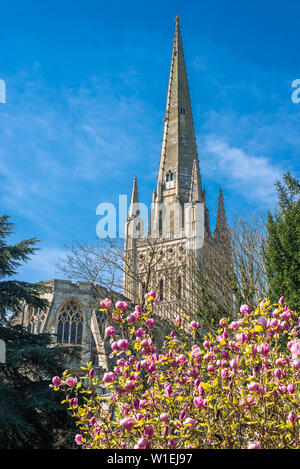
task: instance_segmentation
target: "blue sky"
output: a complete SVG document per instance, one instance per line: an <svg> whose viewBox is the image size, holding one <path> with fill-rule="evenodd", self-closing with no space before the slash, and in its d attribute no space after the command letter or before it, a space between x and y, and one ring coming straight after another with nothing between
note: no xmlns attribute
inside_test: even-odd
<svg viewBox="0 0 300 469"><path fill-rule="evenodd" d="M63 246L77 241L87 243L96 240L97 205L102 202L117 203L119 194L130 194L133 177L137 174L140 198L150 205L158 167L172 45L177 7L181 18L181 29L188 74L203 185L206 189L212 228L214 228L218 189L222 186L228 216L260 210L273 209L276 202L274 183L287 170L299 177L300 135L300 105L292 102L292 81L300 77L299 45L300 33L300 4L298 0L281 1L253 0L201 2L197 1L107 2L101 0L13 1L0 3L1 26L0 35L0 79L6 80L7 104L0 104L0 212L9 214L17 229L14 240L36 236L41 241L39 253L21 270L19 278L34 281L62 276L56 270L57 259L63 254Z"/></svg>

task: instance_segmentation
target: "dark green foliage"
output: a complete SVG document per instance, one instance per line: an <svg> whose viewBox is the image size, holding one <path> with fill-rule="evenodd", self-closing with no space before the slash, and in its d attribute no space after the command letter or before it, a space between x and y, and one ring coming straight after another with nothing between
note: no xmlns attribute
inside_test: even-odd
<svg viewBox="0 0 300 469"><path fill-rule="evenodd" d="M4 215L0 217L0 322L4 322L12 311L16 312L21 310L25 302L29 305L43 308L48 304L45 300L41 298L41 294L47 292L48 288L39 283L33 284L23 281L11 280L11 277L15 275L19 266L23 263L28 261L32 255L36 252L37 248L35 246L38 241L35 237L12 245L7 244L7 238L14 232L14 225L8 221L8 216Z"/></svg>
<svg viewBox="0 0 300 469"><path fill-rule="evenodd" d="M0 448L47 448L72 447L74 443L74 425L66 411L60 404L60 396L53 392L49 386L53 376L59 375L65 368L66 363L77 353L65 347L54 346L53 337L48 334L35 335L28 332L21 326L10 323L6 320L13 311L17 312L23 309L25 303L30 306L44 308L48 302L39 296L48 291L42 284L32 284L11 279L17 272L18 267L35 253L37 240L34 238L20 242L14 245L8 245L6 238L13 232L13 226L6 215L0 218L0 339L4 340L6 345L6 363L0 363Z"/></svg>
<svg viewBox="0 0 300 469"><path fill-rule="evenodd" d="M56 347L52 345L53 338L47 334L34 335L29 333L21 326L0 326L0 338L6 342L6 364L0 364L0 448L47 448L72 447L75 429L73 423L60 403L60 396L53 392L49 385L53 376L58 375L65 369L64 365L70 358L70 353L66 347Z"/></svg>
<svg viewBox="0 0 300 469"><path fill-rule="evenodd" d="M300 307L300 201L299 197L300 191L300 186L299 181L294 178L287 172L283 177L283 185L280 181L276 183L278 195L279 208L274 215L268 213L267 228L267 235L264 249L266 268L269 286L269 295L272 301L277 301L281 295L285 296L290 307L295 309Z"/></svg>

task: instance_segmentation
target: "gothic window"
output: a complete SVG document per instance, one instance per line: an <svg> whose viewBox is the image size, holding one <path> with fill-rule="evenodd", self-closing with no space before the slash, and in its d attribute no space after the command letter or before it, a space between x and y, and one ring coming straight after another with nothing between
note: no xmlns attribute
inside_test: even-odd
<svg viewBox="0 0 300 469"><path fill-rule="evenodd" d="M72 299L65 303L59 313L58 319L57 336L57 343L66 344L78 345L82 343L83 316L81 308L78 302Z"/></svg>
<svg viewBox="0 0 300 469"><path fill-rule="evenodd" d="M177 281L177 298L180 299L182 294L182 280L181 276L178 276Z"/></svg>
<svg viewBox="0 0 300 469"><path fill-rule="evenodd" d="M163 296L164 294L163 290L164 288L164 284L163 279L161 279L159 285L159 292L160 300L163 300Z"/></svg>
<svg viewBox="0 0 300 469"><path fill-rule="evenodd" d="M141 282L140 287L140 296L143 301L144 297L144 296L146 292L146 286L145 282Z"/></svg>
<svg viewBox="0 0 300 469"><path fill-rule="evenodd" d="M34 308L36 309L32 310L28 321L28 325L27 328L28 332L35 334L40 334L42 331L45 323L46 317L47 315L45 311L39 308Z"/></svg>
<svg viewBox="0 0 300 469"><path fill-rule="evenodd" d="M105 335L105 330L107 323L107 313L104 311L99 311L97 315L97 321L100 335L101 339L103 339L104 341Z"/></svg>
<svg viewBox="0 0 300 469"><path fill-rule="evenodd" d="M93 335L92 333L91 348L91 357L93 367L98 365L98 353L95 340Z"/></svg>
<svg viewBox="0 0 300 469"><path fill-rule="evenodd" d="M185 107L180 107L180 113L181 115L185 115L186 114L186 110Z"/></svg>
<svg viewBox="0 0 300 469"><path fill-rule="evenodd" d="M166 175L166 189L173 188L175 184L174 181L174 174L170 169Z"/></svg>
<svg viewBox="0 0 300 469"><path fill-rule="evenodd" d="M159 214L159 234L161 237L163 229L162 216L162 212L160 209Z"/></svg>

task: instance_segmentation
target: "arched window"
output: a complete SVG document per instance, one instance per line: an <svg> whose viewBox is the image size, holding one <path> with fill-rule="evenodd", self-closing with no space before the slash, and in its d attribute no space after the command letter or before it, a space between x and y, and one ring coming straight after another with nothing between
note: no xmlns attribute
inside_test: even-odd
<svg viewBox="0 0 300 469"><path fill-rule="evenodd" d="M45 311L39 308L35 308L31 313L28 320L27 331L33 334L40 334L43 330L47 314Z"/></svg>
<svg viewBox="0 0 300 469"><path fill-rule="evenodd" d="M92 365L94 366L98 366L98 353L95 340L93 335L92 333L91 348L91 355Z"/></svg>
<svg viewBox="0 0 300 469"><path fill-rule="evenodd" d="M97 321L100 335L101 339L104 339L105 337L105 331L107 323L107 313L104 311L99 311L97 314Z"/></svg>
<svg viewBox="0 0 300 469"><path fill-rule="evenodd" d="M163 220L162 216L163 214L161 210L159 212L159 236L162 236L163 230Z"/></svg>
<svg viewBox="0 0 300 469"><path fill-rule="evenodd" d="M174 173L170 170L169 170L166 175L166 189L174 188Z"/></svg>
<svg viewBox="0 0 300 469"><path fill-rule="evenodd" d="M177 281L177 298L180 299L182 294L182 280L181 276L178 276Z"/></svg>
<svg viewBox="0 0 300 469"><path fill-rule="evenodd" d="M77 301L71 299L64 304L59 313L58 319L57 338L57 343L78 345L82 343L83 316L81 307Z"/></svg>
<svg viewBox="0 0 300 469"><path fill-rule="evenodd" d="M163 300L164 291L163 293L164 286L164 282L163 279L161 279L159 285L159 292L160 300Z"/></svg>

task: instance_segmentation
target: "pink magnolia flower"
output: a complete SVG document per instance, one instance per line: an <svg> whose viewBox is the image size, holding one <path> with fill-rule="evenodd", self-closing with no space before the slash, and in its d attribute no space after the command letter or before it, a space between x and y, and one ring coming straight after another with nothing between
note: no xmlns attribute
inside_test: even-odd
<svg viewBox="0 0 300 469"><path fill-rule="evenodd" d="M281 375L281 370L280 368L276 368L274 371L274 376L278 379L280 379Z"/></svg>
<svg viewBox="0 0 300 469"><path fill-rule="evenodd" d="M125 430L130 431L134 428L135 423L134 419L130 417L126 417L120 421L120 426L124 428Z"/></svg>
<svg viewBox="0 0 300 469"><path fill-rule="evenodd" d="M295 421L295 416L293 411L291 411L288 416L288 422L292 425L294 425Z"/></svg>
<svg viewBox="0 0 300 469"><path fill-rule="evenodd" d="M135 333L136 336L140 338L144 337L146 335L146 331L145 331L141 328L139 328Z"/></svg>
<svg viewBox="0 0 300 469"><path fill-rule="evenodd" d="M238 329L241 325L239 322L235 321L234 321L230 323L230 327L233 331L234 330Z"/></svg>
<svg viewBox="0 0 300 469"><path fill-rule="evenodd" d="M145 323L146 327L150 328L149 329L153 327L155 322L153 318L150 318L146 320Z"/></svg>
<svg viewBox="0 0 300 469"><path fill-rule="evenodd" d="M287 385L287 390L289 394L293 394L294 392L294 385L291 383Z"/></svg>
<svg viewBox="0 0 300 469"><path fill-rule="evenodd" d="M180 355L176 358L176 363L180 365L184 365L182 364L185 363L186 359L185 355L182 354Z"/></svg>
<svg viewBox="0 0 300 469"><path fill-rule="evenodd" d="M263 327L265 329L267 329L268 323L268 322L265 316L262 316L258 318L257 323Z"/></svg>
<svg viewBox="0 0 300 469"><path fill-rule="evenodd" d="M269 344L265 343L264 343L259 346L259 353L264 357L266 357L268 354L270 350L270 348Z"/></svg>
<svg viewBox="0 0 300 469"><path fill-rule="evenodd" d="M261 449L261 447L260 443L256 442L249 442L247 449Z"/></svg>
<svg viewBox="0 0 300 469"><path fill-rule="evenodd" d="M190 329L195 330L199 328L199 323L193 320L190 324Z"/></svg>
<svg viewBox="0 0 300 469"><path fill-rule="evenodd" d="M213 366L215 365L208 365L207 367L207 371L210 373L212 373L216 371L215 367Z"/></svg>
<svg viewBox="0 0 300 469"><path fill-rule="evenodd" d="M153 425L149 424L147 425L146 425L144 430L144 434L147 438L151 439L154 433L154 429L155 430Z"/></svg>
<svg viewBox="0 0 300 469"><path fill-rule="evenodd" d="M106 299L100 302L100 304L103 308L107 309L111 306L111 302L112 303L110 299L106 298Z"/></svg>
<svg viewBox="0 0 300 469"><path fill-rule="evenodd" d="M279 304L282 306L284 303L284 298L282 295L279 300Z"/></svg>
<svg viewBox="0 0 300 469"><path fill-rule="evenodd" d="M81 445L83 444L82 439L83 438L81 434L76 434L75 439L75 441L77 445Z"/></svg>
<svg viewBox="0 0 300 469"><path fill-rule="evenodd" d="M227 320L226 318L222 318L219 322L219 323L222 328L226 328L227 326Z"/></svg>
<svg viewBox="0 0 300 469"><path fill-rule="evenodd" d="M129 323L127 324L133 325L135 324L138 318L136 314L134 313L130 314L126 319L126 321Z"/></svg>
<svg viewBox="0 0 300 469"><path fill-rule="evenodd" d="M193 400L194 405L198 408L201 408L203 405L204 400L203 399L200 395L199 397L195 397Z"/></svg>
<svg viewBox="0 0 300 469"><path fill-rule="evenodd" d="M129 342L125 339L120 339L118 342L119 349L123 350L124 351L128 350L129 344Z"/></svg>
<svg viewBox="0 0 300 469"><path fill-rule="evenodd" d="M169 421L169 417L167 413L163 413L160 415L160 419L163 423L167 424Z"/></svg>
<svg viewBox="0 0 300 469"><path fill-rule="evenodd" d="M75 386L77 383L77 378L70 377L66 379L66 384L70 387L75 387Z"/></svg>
<svg viewBox="0 0 300 469"><path fill-rule="evenodd" d="M200 395L200 396L204 395L205 391L203 385L202 387L202 383L200 383L198 387L198 391Z"/></svg>
<svg viewBox="0 0 300 469"><path fill-rule="evenodd" d="M234 359L232 359L229 363L230 368L234 371L238 370L237 369L237 361Z"/></svg>
<svg viewBox="0 0 300 469"><path fill-rule="evenodd" d="M128 380L127 382L126 380L124 387L127 392L133 392L135 389L135 384L133 380Z"/></svg>
<svg viewBox="0 0 300 469"><path fill-rule="evenodd" d="M192 352L191 354L193 358L193 359L198 360L200 358L201 354L201 349L196 345L195 344L192 348Z"/></svg>
<svg viewBox="0 0 300 469"><path fill-rule="evenodd" d="M239 403L239 404L241 407L250 408L255 404L255 398L252 396L250 395L245 398L247 399L241 399Z"/></svg>
<svg viewBox="0 0 300 469"><path fill-rule="evenodd" d="M137 443L134 447L136 449L148 449L150 445L150 442L144 438L140 438Z"/></svg>
<svg viewBox="0 0 300 469"><path fill-rule="evenodd" d="M52 383L54 387L58 387L59 386L61 381L59 377L57 376L56 376L52 378Z"/></svg>
<svg viewBox="0 0 300 469"><path fill-rule="evenodd" d="M186 425L192 428L193 428L195 424L195 420L191 418L186 418L184 421L184 425Z"/></svg>
<svg viewBox="0 0 300 469"><path fill-rule="evenodd" d="M174 439L169 439L168 442L168 447L169 447L173 449L177 448L176 447L176 440Z"/></svg>
<svg viewBox="0 0 300 469"><path fill-rule="evenodd" d="M176 318L176 324L179 326L181 326L183 319L183 318L179 316L179 317Z"/></svg>
<svg viewBox="0 0 300 469"><path fill-rule="evenodd" d="M223 380L228 378L229 376L229 372L228 368L225 368L221 370L221 377Z"/></svg>
<svg viewBox="0 0 300 469"><path fill-rule="evenodd" d="M112 342L111 345L112 350L115 351L119 350L119 346L117 342Z"/></svg>
<svg viewBox="0 0 300 469"><path fill-rule="evenodd" d="M115 380L115 374L112 372L107 372L109 373L105 373L103 377L103 382L107 384L110 383L114 382Z"/></svg>
<svg viewBox="0 0 300 469"><path fill-rule="evenodd" d="M95 374L95 370L92 368L89 372L89 377L92 379L93 378Z"/></svg>
<svg viewBox="0 0 300 469"><path fill-rule="evenodd" d="M121 311L125 311L128 307L128 304L124 301L118 301L116 304L116 308Z"/></svg>
<svg viewBox="0 0 300 469"><path fill-rule="evenodd" d="M147 299L151 298L155 299L156 297L156 293L153 291L149 291L151 292L146 293L145 298Z"/></svg>
<svg viewBox="0 0 300 469"><path fill-rule="evenodd" d="M135 308L135 313L136 311L139 315L142 314L142 309L140 305L136 305Z"/></svg>
<svg viewBox="0 0 300 469"><path fill-rule="evenodd" d="M78 398L72 398L70 404L71 407L77 407L78 403Z"/></svg>
<svg viewBox="0 0 300 469"><path fill-rule="evenodd" d="M290 347L290 351L292 355L293 359L297 359L300 354L300 341L297 339L295 339L292 343Z"/></svg>
<svg viewBox="0 0 300 469"><path fill-rule="evenodd" d="M244 316L248 316L251 311L250 307L248 305L244 304L245 305L241 305L240 310L240 311Z"/></svg>
<svg viewBox="0 0 300 469"><path fill-rule="evenodd" d="M105 334L111 337L113 337L115 334L116 330L113 326L109 326L107 329L106 327Z"/></svg>
<svg viewBox="0 0 300 469"><path fill-rule="evenodd" d="M247 336L244 332L240 334L237 334L236 337L236 341L240 343L244 343L247 342L248 338L248 334Z"/></svg>
<svg viewBox="0 0 300 469"><path fill-rule="evenodd" d="M255 382L253 382L249 384L248 387L248 388L250 391L259 392L259 384Z"/></svg>

